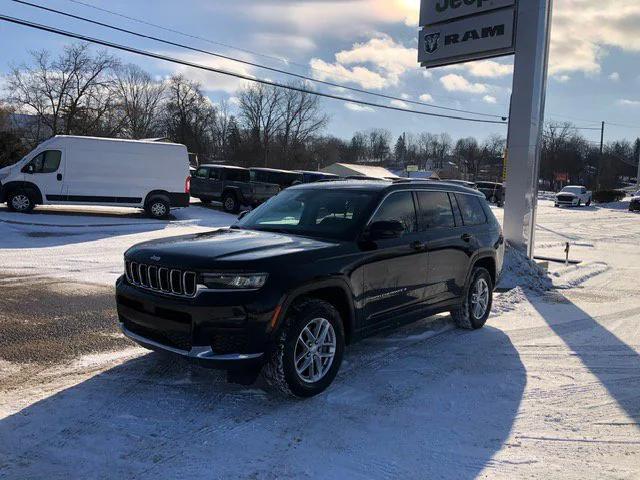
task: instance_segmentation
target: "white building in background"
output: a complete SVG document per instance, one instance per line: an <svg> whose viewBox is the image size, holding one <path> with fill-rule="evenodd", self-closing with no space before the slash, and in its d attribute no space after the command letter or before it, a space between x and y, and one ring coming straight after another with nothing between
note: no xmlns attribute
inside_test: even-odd
<svg viewBox="0 0 640 480"><path fill-rule="evenodd" d="M384 167L365 165L341 163L335 163L320 170L323 172L335 174L344 177L360 176L384 179L385 178L397 178L399 177Z"/></svg>

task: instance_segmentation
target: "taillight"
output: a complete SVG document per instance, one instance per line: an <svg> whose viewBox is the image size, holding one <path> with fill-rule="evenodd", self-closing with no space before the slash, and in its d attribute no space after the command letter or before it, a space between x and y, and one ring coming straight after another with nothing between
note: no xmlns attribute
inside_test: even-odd
<svg viewBox="0 0 640 480"><path fill-rule="evenodd" d="M190 190L191 176L187 176L185 182L185 193L189 194L190 192Z"/></svg>

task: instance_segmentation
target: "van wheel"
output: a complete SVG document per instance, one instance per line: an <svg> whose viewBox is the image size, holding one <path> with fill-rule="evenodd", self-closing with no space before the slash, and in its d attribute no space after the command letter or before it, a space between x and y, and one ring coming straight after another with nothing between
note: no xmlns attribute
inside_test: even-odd
<svg viewBox="0 0 640 480"><path fill-rule="evenodd" d="M14 191L9 194L7 198L7 205L10 210L16 212L24 213L28 213L32 211L35 207L35 203L32 197L28 192L24 191Z"/></svg>
<svg viewBox="0 0 640 480"><path fill-rule="evenodd" d="M164 198L160 197L155 197L148 201L145 209L148 215L154 218L160 219L164 219L168 217L170 210L170 205L168 201Z"/></svg>
<svg viewBox="0 0 640 480"><path fill-rule="evenodd" d="M493 291L493 284L490 273L484 268L480 267L475 267L472 273L471 280L465 291L464 299L461 305L450 312L457 326L464 329L478 329L483 327L487 320L491 311Z"/></svg>
<svg viewBox="0 0 640 480"><path fill-rule="evenodd" d="M308 299L296 303L291 309L285 320L285 326L262 373L267 384L272 388L288 396L303 397L311 397L323 392L333 381L341 365L344 353L345 339L343 324L339 312L330 304L320 299Z"/></svg>
<svg viewBox="0 0 640 480"><path fill-rule="evenodd" d="M237 199L236 195L233 193L225 193L222 198L222 203L224 211L228 213L232 213L237 214L240 209L240 204Z"/></svg>

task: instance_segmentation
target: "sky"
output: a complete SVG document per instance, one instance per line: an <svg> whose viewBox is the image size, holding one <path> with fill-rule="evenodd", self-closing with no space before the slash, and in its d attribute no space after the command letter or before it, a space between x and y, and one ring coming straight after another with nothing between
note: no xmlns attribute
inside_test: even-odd
<svg viewBox="0 0 640 480"><path fill-rule="evenodd" d="M147 1L137 0L31 0L37 3L132 30L320 79L394 96L438 105L499 115L507 115L512 81L512 56L427 70L417 64L417 51L419 0L184 0L180 2L164 0ZM554 0L546 116L547 121L570 121L579 127L594 128L606 121L605 140L634 139L640 135L640 0ZM324 98L321 105L331 118L325 132L347 139L356 131L377 127L389 129L395 136L403 133L446 132L455 138L473 135L483 139L492 134L506 134L506 126L465 122L372 108ZM0 13L204 64L274 81L288 81L286 76L229 61L160 44L45 12L7 0L0 0ZM29 51L45 49L57 54L70 39L0 21L0 73L6 73L12 64L20 64L29 60ZM137 64L161 79L178 71L199 82L214 103L227 99L232 108L245 81L113 50L123 61ZM407 108L403 102L360 95L330 87L316 86L321 91ZM95 9L91 5L208 40L184 36ZM600 131L584 129L580 131L588 140L599 141Z"/></svg>

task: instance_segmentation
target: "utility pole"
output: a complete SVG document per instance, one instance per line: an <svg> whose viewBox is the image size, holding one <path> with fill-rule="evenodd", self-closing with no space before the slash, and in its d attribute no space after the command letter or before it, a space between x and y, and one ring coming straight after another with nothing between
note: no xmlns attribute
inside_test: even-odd
<svg viewBox="0 0 640 480"><path fill-rule="evenodd" d="M601 127L600 151L599 164L597 180L597 186L599 190L601 188L601 184L600 180L603 164L603 158L604 138L605 122L603 121L602 120Z"/></svg>

